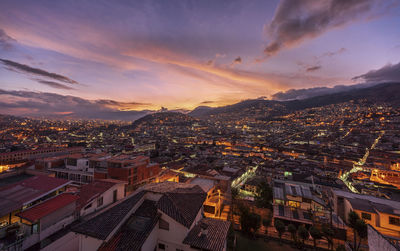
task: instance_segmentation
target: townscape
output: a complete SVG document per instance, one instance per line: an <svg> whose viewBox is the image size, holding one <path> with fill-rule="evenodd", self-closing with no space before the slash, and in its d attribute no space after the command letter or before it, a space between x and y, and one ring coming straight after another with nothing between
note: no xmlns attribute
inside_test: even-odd
<svg viewBox="0 0 400 251"><path fill-rule="evenodd" d="M69 120L41 120L2 115L1 120L1 172L0 186L1 208L1 247L6 250L31 249L56 250L68 244L70 249L83 250L147 249L154 246L160 250L187 250L191 249L222 250L234 248L237 238L281 239L297 248L317 246L326 249L356 245L363 249L384 241L390 246L397 247L400 234L400 111L398 101L385 98L385 102L370 102L370 97L351 97L348 101L325 103L329 96L319 96L320 103L312 107L291 109L288 103L263 100L247 100L234 105L216 109L200 107L187 114L167 111L149 114L133 122ZM384 89L400 88L400 84L382 84L372 88Z"/></svg>

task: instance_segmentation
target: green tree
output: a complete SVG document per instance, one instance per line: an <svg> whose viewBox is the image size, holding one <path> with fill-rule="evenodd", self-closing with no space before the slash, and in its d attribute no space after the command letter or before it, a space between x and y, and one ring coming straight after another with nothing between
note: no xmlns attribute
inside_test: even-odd
<svg viewBox="0 0 400 251"><path fill-rule="evenodd" d="M309 237L309 233L306 228L302 225L300 226L299 226L298 230L298 234L300 238L302 241L303 247L304 245L305 239L306 241Z"/></svg>
<svg viewBox="0 0 400 251"><path fill-rule="evenodd" d="M322 231L321 231L324 238L327 240L328 244L328 248L331 249L333 248L333 239L334 233L333 229L326 225L325 224L322 228Z"/></svg>
<svg viewBox="0 0 400 251"><path fill-rule="evenodd" d="M313 239L314 249L316 249L317 245L317 243L316 245L317 240L322 238L322 235L320 230L314 226L311 226L309 230L309 232Z"/></svg>
<svg viewBox="0 0 400 251"><path fill-rule="evenodd" d="M274 223L275 229L277 230L279 237L281 243L281 240L282 236L286 229L285 230L285 226L283 222L277 219L276 221L275 219L275 225Z"/></svg>
<svg viewBox="0 0 400 251"><path fill-rule="evenodd" d="M297 243L297 229L295 225L291 224L289 224L287 229L289 233L290 233L292 238L295 243Z"/></svg>
<svg viewBox="0 0 400 251"><path fill-rule="evenodd" d="M257 187L257 193L255 197L255 200L257 207L264 208L271 208L271 204L273 199L273 194L272 189L266 181L262 181Z"/></svg>

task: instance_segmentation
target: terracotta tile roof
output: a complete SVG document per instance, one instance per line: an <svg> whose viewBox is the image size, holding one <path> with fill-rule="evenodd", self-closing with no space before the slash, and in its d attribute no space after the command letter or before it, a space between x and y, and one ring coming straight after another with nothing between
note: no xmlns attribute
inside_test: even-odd
<svg viewBox="0 0 400 251"><path fill-rule="evenodd" d="M184 240L183 243L191 246L197 249L215 251L220 251L224 249L226 240L230 225L230 221L225 221L214 219L204 218L201 220L193 227ZM207 229L205 234L201 234L201 228Z"/></svg>
<svg viewBox="0 0 400 251"><path fill-rule="evenodd" d="M140 250L149 235L156 225L161 214L157 213L156 202L148 200L144 200L142 204L130 218L121 229L110 241L105 244L99 249L100 251L113 250Z"/></svg>
<svg viewBox="0 0 400 251"><path fill-rule="evenodd" d="M137 193L130 196L123 201L91 219L78 225L72 229L74 232L90 236L98 239L105 240L110 234L120 223L134 206L141 200L145 193L146 192L142 191Z"/></svg>
<svg viewBox="0 0 400 251"><path fill-rule="evenodd" d="M78 209L82 208L83 207L89 202L98 197L102 194L116 185L116 183L103 180L96 180L89 184L82 186L78 194L79 198L78 203Z"/></svg>
<svg viewBox="0 0 400 251"><path fill-rule="evenodd" d="M64 193L55 197L43 202L28 209L16 215L31 222L35 222L40 219L74 202L78 199L78 196L72 194Z"/></svg>
<svg viewBox="0 0 400 251"><path fill-rule="evenodd" d="M197 185L190 188L178 188L174 191L165 193L158 201L157 206L160 210L186 227L189 228L193 223L207 196L207 194Z"/></svg>

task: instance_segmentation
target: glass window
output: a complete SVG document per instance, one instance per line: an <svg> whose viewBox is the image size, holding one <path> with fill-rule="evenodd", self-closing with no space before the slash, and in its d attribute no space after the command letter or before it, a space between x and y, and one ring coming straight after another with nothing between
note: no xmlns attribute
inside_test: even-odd
<svg viewBox="0 0 400 251"><path fill-rule="evenodd" d="M99 207L103 205L103 197L99 197L97 201L97 206Z"/></svg>
<svg viewBox="0 0 400 251"><path fill-rule="evenodd" d="M165 250L165 244L159 243L158 246L159 249Z"/></svg>
<svg viewBox="0 0 400 251"><path fill-rule="evenodd" d="M400 226L400 218L393 217L389 217L389 224L394 225Z"/></svg>
<svg viewBox="0 0 400 251"><path fill-rule="evenodd" d="M369 220L371 220L371 214L362 212L361 215L362 219Z"/></svg>

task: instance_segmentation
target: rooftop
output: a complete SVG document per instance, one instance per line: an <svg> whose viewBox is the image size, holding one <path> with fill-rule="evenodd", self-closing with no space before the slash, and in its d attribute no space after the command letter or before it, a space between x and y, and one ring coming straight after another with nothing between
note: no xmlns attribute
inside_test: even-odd
<svg viewBox="0 0 400 251"><path fill-rule="evenodd" d="M6 186L0 188L0 215L5 215L13 211L21 208L25 205L56 190L65 186L72 182L67 180L45 176L39 175L41 176L34 176Z"/></svg>
<svg viewBox="0 0 400 251"><path fill-rule="evenodd" d="M25 219L33 223L42 218L78 200L78 196L72 194L64 193L55 197L43 202L28 209L16 215L21 218Z"/></svg>
<svg viewBox="0 0 400 251"><path fill-rule="evenodd" d="M197 225L193 227L184 240L183 243L195 248L205 250L216 251L220 251L224 249L230 225L230 221L223 221L215 219L203 218ZM202 235L202 228L207 230Z"/></svg>

